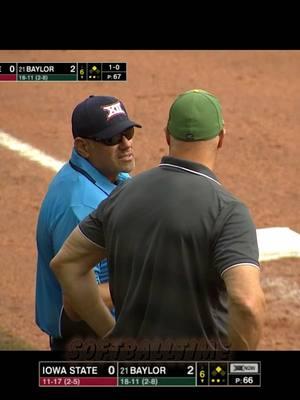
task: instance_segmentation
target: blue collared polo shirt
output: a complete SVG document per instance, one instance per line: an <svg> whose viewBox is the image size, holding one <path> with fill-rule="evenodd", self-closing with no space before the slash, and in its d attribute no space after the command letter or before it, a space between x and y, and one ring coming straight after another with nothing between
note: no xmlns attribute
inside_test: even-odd
<svg viewBox="0 0 300 400"><path fill-rule="evenodd" d="M49 186L48 191L42 203L38 220L36 237L38 254L36 284L36 322L40 329L53 337L60 337L60 319L63 305L62 292L61 288L49 265L51 260L57 253L66 239L80 221L96 208L117 186L109 180L73 149L70 162L66 163L53 179ZM106 260L94 267L97 282L103 283L108 281L108 270ZM120 183L130 177L127 173L120 173L116 182Z"/></svg>

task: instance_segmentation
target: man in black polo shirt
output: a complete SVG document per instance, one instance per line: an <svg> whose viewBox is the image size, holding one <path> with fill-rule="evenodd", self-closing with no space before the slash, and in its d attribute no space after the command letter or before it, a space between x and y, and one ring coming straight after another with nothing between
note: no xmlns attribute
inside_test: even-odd
<svg viewBox="0 0 300 400"><path fill-rule="evenodd" d="M91 276L91 268L102 258L107 257L109 261L110 289L116 312L116 324L111 326L111 337L141 338L202 339L208 348L256 349L261 334L264 300L259 278L260 274L256 230L246 206L225 189L213 172L217 152L222 146L225 133L220 103L215 96L203 90L192 90L179 95L171 107L165 136L170 149L170 155L163 157L159 166L138 175L121 186L76 228L52 263L52 267L75 310L100 336L104 336L103 327L106 316Z"/></svg>

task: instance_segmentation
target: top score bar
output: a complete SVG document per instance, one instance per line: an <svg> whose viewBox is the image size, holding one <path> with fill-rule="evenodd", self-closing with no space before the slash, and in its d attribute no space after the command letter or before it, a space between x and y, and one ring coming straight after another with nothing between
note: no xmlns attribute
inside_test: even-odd
<svg viewBox="0 0 300 400"><path fill-rule="evenodd" d="M31 81L38 81L43 82L50 81L54 82L69 81L75 82L76 81L127 81L127 63L117 63L113 62L111 63L0 63L0 81L20 81L24 82Z"/></svg>

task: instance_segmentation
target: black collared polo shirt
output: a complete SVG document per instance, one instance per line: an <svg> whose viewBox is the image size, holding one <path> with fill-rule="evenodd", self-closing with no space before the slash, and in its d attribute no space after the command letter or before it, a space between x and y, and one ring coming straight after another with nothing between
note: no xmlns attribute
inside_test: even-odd
<svg viewBox="0 0 300 400"><path fill-rule="evenodd" d="M163 157L160 165L136 176L119 187L89 216L79 226L81 231L88 239L107 249L108 256L111 292L116 311L116 324L112 333L114 337L178 339L198 338L205 340L209 348L216 348L221 343L226 343L228 314L226 290L222 275L226 269L245 263L259 267L256 230L246 206L225 189L211 170L200 164L172 157Z"/></svg>

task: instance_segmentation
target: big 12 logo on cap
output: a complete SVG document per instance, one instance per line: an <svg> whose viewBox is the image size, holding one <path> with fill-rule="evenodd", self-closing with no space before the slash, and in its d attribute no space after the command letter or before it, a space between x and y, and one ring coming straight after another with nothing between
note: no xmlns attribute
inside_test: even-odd
<svg viewBox="0 0 300 400"><path fill-rule="evenodd" d="M126 116L126 113L122 107L120 102L116 102L111 105L102 107L104 111L108 112L107 116L107 120L108 120L112 117L121 114L125 114Z"/></svg>

